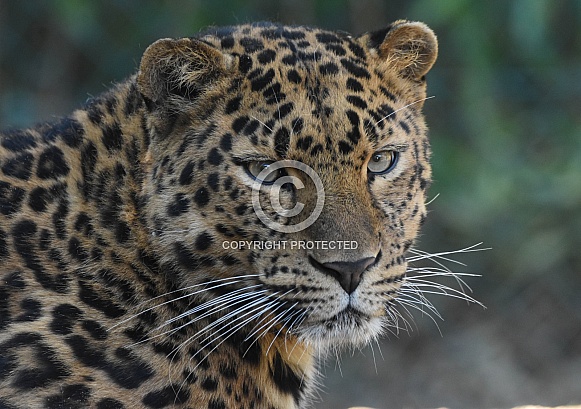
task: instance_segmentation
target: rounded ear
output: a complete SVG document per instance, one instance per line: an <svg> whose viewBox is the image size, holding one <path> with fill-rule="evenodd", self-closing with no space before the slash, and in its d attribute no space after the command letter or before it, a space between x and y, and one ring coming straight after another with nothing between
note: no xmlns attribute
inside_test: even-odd
<svg viewBox="0 0 581 409"><path fill-rule="evenodd" d="M437 58L438 50L438 46L437 39L433 31L427 26L420 22L409 22L404 20L400 20L395 22L385 29L367 35L367 40L368 46L372 49L376 49L380 57L388 63L390 67L395 68L400 76L406 78L414 80L421 80L424 75L431 69Z"/></svg>
<svg viewBox="0 0 581 409"><path fill-rule="evenodd" d="M168 99L176 97L189 100L194 100L203 92L211 87L230 67L232 58L223 54L218 50L205 43L195 39L184 38L180 39L161 39L150 45L145 51L142 57L137 78L137 84L142 94L154 103L158 104Z"/></svg>

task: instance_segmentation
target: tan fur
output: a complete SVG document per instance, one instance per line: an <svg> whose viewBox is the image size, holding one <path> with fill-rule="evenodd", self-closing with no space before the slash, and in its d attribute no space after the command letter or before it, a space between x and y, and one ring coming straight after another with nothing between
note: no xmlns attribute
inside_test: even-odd
<svg viewBox="0 0 581 409"><path fill-rule="evenodd" d="M318 376L316 359L330 349L365 345L391 325L392 302L406 276L405 254L425 217L425 195L431 176L427 130L421 111L427 88L423 78L437 57L436 37L424 24L398 21L389 29L356 37L311 28L270 25L248 25L209 31L196 38L159 40L146 49L138 73L60 121L0 135L0 365L0 407L32 408L75 407L281 408L288 409L308 406ZM253 179L249 164L293 159L314 168L325 189L325 205L317 221L300 232L282 234L258 219L251 202ZM236 249L223 244L239 241L344 241L358 243L357 249ZM282 190L281 203L303 202L307 212L292 217L276 216L284 226L304 221L317 202L316 185L300 171L287 168L287 173L303 181L306 188ZM372 173L367 166L377 153L394 152L398 160L382 173ZM334 270L345 264L354 270L360 260L371 260L359 274ZM260 200L268 214L275 212L268 200L269 186L261 187Z"/></svg>

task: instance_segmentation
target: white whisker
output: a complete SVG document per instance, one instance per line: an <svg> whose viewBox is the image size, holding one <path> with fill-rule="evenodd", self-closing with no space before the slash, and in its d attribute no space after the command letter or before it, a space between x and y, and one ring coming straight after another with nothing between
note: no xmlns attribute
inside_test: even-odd
<svg viewBox="0 0 581 409"><path fill-rule="evenodd" d="M411 106L427 100L430 99L435 98L435 96L431 96L417 100L402 107L392 112L375 123L375 126L387 119L398 112L403 110Z"/></svg>
<svg viewBox="0 0 581 409"><path fill-rule="evenodd" d="M159 304L155 305L125 319L117 323L108 329L109 331L143 314L165 305L175 302L182 299L187 298L200 293L236 283L240 282L246 278L258 277L258 275L254 274L252 275L243 275L237 276L214 280L189 286L176 290L168 292L152 298L138 305L136 308L138 308L144 304L149 303L166 296L177 293L182 293L191 289L199 287L211 285L215 283L221 283L215 286L206 287L201 290L190 293L184 295Z"/></svg>
<svg viewBox="0 0 581 409"><path fill-rule="evenodd" d="M274 132L273 129L260 120L254 116L251 115L250 117L260 123L263 127L267 129L271 132Z"/></svg>

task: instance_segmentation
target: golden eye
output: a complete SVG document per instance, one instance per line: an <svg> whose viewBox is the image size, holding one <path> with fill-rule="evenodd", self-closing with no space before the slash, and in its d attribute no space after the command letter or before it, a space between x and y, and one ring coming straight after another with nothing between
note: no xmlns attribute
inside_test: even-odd
<svg viewBox="0 0 581 409"><path fill-rule="evenodd" d="M385 174L391 171L396 166L399 156L399 152L391 150L384 151L380 151L373 153L367 165L369 173L374 174Z"/></svg>
<svg viewBox="0 0 581 409"><path fill-rule="evenodd" d="M280 177L281 173L280 169L274 170L269 173L265 172L259 179L259 175L264 171L268 169L273 162L271 161L254 161L246 163L246 170L249 175L254 179L264 184L272 184Z"/></svg>

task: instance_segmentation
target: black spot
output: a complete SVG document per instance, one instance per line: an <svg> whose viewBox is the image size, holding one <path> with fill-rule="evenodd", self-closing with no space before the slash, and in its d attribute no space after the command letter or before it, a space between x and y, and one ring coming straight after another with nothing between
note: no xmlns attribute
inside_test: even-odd
<svg viewBox="0 0 581 409"><path fill-rule="evenodd" d="M296 374L283 360L279 353L277 351L270 365L270 370L271 376L276 386L283 392L292 394L294 399L298 404L301 392L301 377Z"/></svg>
<svg viewBox="0 0 581 409"><path fill-rule="evenodd" d="M345 141L339 141L338 145L340 153L345 154L345 155L353 151L353 148L351 144Z"/></svg>
<svg viewBox="0 0 581 409"><path fill-rule="evenodd" d="M37 212L41 212L45 211L48 203L51 199L51 195L46 189L41 187L37 187L30 192L29 197L29 202L28 200L29 205L33 210Z"/></svg>
<svg viewBox="0 0 581 409"><path fill-rule="evenodd" d="M117 318L126 313L125 309L114 302L110 299L103 298L91 285L93 285L80 279L78 283L80 288L79 295L79 299L89 306L103 312L108 318Z"/></svg>
<svg viewBox="0 0 581 409"><path fill-rule="evenodd" d="M350 95L346 97L347 101L353 105L361 109L365 109L367 108L367 104L364 100L357 96Z"/></svg>
<svg viewBox="0 0 581 409"><path fill-rule="evenodd" d="M323 151L323 145L320 144L316 144L311 150L310 156L315 156L317 155Z"/></svg>
<svg viewBox="0 0 581 409"><path fill-rule="evenodd" d="M271 83L275 76L275 71L271 68L263 75L258 77L251 81L251 87L252 91L261 91L265 88Z"/></svg>
<svg viewBox="0 0 581 409"><path fill-rule="evenodd" d="M11 151L16 152L20 152L32 148L36 147L36 142L34 138L31 134L26 131L22 130L9 130L4 132L1 141L3 147Z"/></svg>
<svg viewBox="0 0 581 409"><path fill-rule="evenodd" d="M403 131L407 134L411 133L410 132L410 129L408 125L403 121L400 121L399 124Z"/></svg>
<svg viewBox="0 0 581 409"><path fill-rule="evenodd" d="M116 224L115 233L115 238L118 243L122 244L129 240L131 234L131 230L128 224L124 221L120 221Z"/></svg>
<svg viewBox="0 0 581 409"><path fill-rule="evenodd" d="M336 35L331 33L327 33L323 32L324 33L318 33L317 32L316 37L318 41L324 44L331 43L340 43L343 41Z"/></svg>
<svg viewBox="0 0 581 409"><path fill-rule="evenodd" d="M361 135L358 127L354 127L351 132L350 130L347 134L348 139L355 145L357 144L360 139Z"/></svg>
<svg viewBox="0 0 581 409"><path fill-rule="evenodd" d="M190 394L188 390L181 385L177 384L173 384L159 390L148 393L143 397L142 402L145 406L152 408L162 408L170 406L174 406L177 404L186 403Z"/></svg>
<svg viewBox="0 0 581 409"><path fill-rule="evenodd" d="M125 408L123 404L115 399L111 398L105 398L100 400L97 404L97 409L123 409Z"/></svg>
<svg viewBox="0 0 581 409"><path fill-rule="evenodd" d="M386 88L382 86L380 86L380 90L384 96L385 96L390 100L393 102L397 102L397 97Z"/></svg>
<svg viewBox="0 0 581 409"><path fill-rule="evenodd" d="M25 196L25 192L23 189L13 186L6 182L0 181L0 213L6 216L13 214L19 211L22 202Z"/></svg>
<svg viewBox="0 0 581 409"><path fill-rule="evenodd" d="M278 108L275 114L275 115L279 120L284 118L293 111L295 105L291 102L289 102L284 104L279 107Z"/></svg>
<svg viewBox="0 0 581 409"><path fill-rule="evenodd" d="M231 36L226 37L222 38L220 44L223 49L228 49L233 47L235 43L234 38Z"/></svg>
<svg viewBox="0 0 581 409"><path fill-rule="evenodd" d="M281 157L285 155L288 149L290 140L290 135L287 129L283 127L283 128L279 129L275 135L274 140L274 148L277 153Z"/></svg>
<svg viewBox="0 0 581 409"><path fill-rule="evenodd" d="M287 79L291 82L296 84L300 84L302 82L302 78L298 72L296 70L292 69L287 72Z"/></svg>
<svg viewBox="0 0 581 409"><path fill-rule="evenodd" d="M99 340L103 340L107 339L108 335L107 331L99 322L92 320L85 320L82 324L83 329L84 329L90 334L93 339Z"/></svg>
<svg viewBox="0 0 581 409"><path fill-rule="evenodd" d="M216 166L220 165L222 163L223 157L217 148L214 148L209 152L208 157L208 162L213 165Z"/></svg>
<svg viewBox="0 0 581 409"><path fill-rule="evenodd" d="M276 55L275 51L270 49L266 49L258 54L257 58L260 63L262 64L266 64L271 62L275 59Z"/></svg>
<svg viewBox="0 0 581 409"><path fill-rule="evenodd" d="M15 224L11 232L14 241L13 244L17 252L24 262L24 265L33 272L38 283L47 289L62 292L63 288L57 279L48 274L41 264L36 252L37 250L35 245L33 239L37 232L37 227L35 223L29 220L24 220Z"/></svg>
<svg viewBox="0 0 581 409"><path fill-rule="evenodd" d="M216 379L209 377L207 377L202 381L201 386L204 390L209 391L213 391L217 390L218 385L218 381Z"/></svg>
<svg viewBox="0 0 581 409"><path fill-rule="evenodd" d="M32 166L34 162L34 156L30 153L25 153L17 156L6 161L2 167L2 171L5 175L13 177L24 180L28 180L31 174L32 170Z"/></svg>
<svg viewBox="0 0 581 409"><path fill-rule="evenodd" d="M242 97L238 96L229 100L226 105L225 112L228 115L233 113L237 111L240 107L240 102L241 104Z"/></svg>
<svg viewBox="0 0 581 409"><path fill-rule="evenodd" d="M197 205L201 207L206 206L210 200L210 196L208 191L205 187L201 187L195 192L194 196L194 200Z"/></svg>
<svg viewBox="0 0 581 409"><path fill-rule="evenodd" d="M7 237L6 233L1 229L0 230L0 261L1 261L7 257L9 253L8 252L8 247L7 240L6 242Z"/></svg>
<svg viewBox="0 0 581 409"><path fill-rule="evenodd" d="M57 146L53 146L48 148L40 155L37 170L37 176L42 179L59 178L57 177L66 176L69 172L69 167L66 162L63 152Z"/></svg>
<svg viewBox="0 0 581 409"><path fill-rule="evenodd" d="M91 391L87 386L80 384L74 384L59 387L60 393L53 395L47 397L45 401L45 408L50 409L82 409L87 407L91 395Z"/></svg>
<svg viewBox="0 0 581 409"><path fill-rule="evenodd" d="M257 341L253 339L247 339L245 335L239 333L235 333L226 340L231 346L237 350L241 359L246 363L250 365L255 366L259 365L263 356L262 349Z"/></svg>
<svg viewBox="0 0 581 409"><path fill-rule="evenodd" d="M232 380L236 379L238 375L238 372L235 365L232 363L225 362L221 364L220 363L219 369L220 373L224 378Z"/></svg>
<svg viewBox="0 0 581 409"><path fill-rule="evenodd" d="M75 357L83 364L87 366L99 369L104 370L115 384L126 389L133 389L137 388L145 381L153 376L153 370L144 362L126 348L118 348L115 352L115 361L110 361L104 353L102 349L97 348L86 338L80 335L71 335L65 338L65 342L69 345Z"/></svg>
<svg viewBox="0 0 581 409"><path fill-rule="evenodd" d="M65 239L67 235L66 222L66 218L69 212L68 208L68 204L65 200L61 200L55 212L52 216L52 219L57 237L60 239Z"/></svg>
<svg viewBox="0 0 581 409"><path fill-rule="evenodd" d="M254 134L257 129L259 128L260 124L260 122L256 120L253 120L249 122L244 129L244 135L250 135Z"/></svg>
<svg viewBox="0 0 581 409"><path fill-rule="evenodd" d="M192 182L194 174L193 172L195 167L195 163L193 161L189 161L183 169L181 173L180 172L179 183L182 185L188 185Z"/></svg>
<svg viewBox="0 0 581 409"><path fill-rule="evenodd" d="M114 124L105 127L102 132L102 142L108 151L118 151L123 147L123 142L121 130L119 124L115 122Z"/></svg>
<svg viewBox="0 0 581 409"><path fill-rule="evenodd" d="M30 333L22 332L15 335L7 341L2 344L2 353L0 356L0 362L4 364L0 366L0 380L9 374L12 376L12 384L17 386L18 390L23 391L32 390L36 388L42 388L52 383L61 381L71 374L64 364L58 360L57 353L47 345L43 343L40 335L35 333ZM30 363L34 363L33 367L16 366L15 361L12 357L12 350L22 353L26 353Z"/></svg>
<svg viewBox="0 0 581 409"><path fill-rule="evenodd" d="M300 134L302 132L304 124L304 122L302 118L299 117L294 120L293 119L292 125L291 132L296 135Z"/></svg>
<svg viewBox="0 0 581 409"><path fill-rule="evenodd" d="M29 298L25 298L20 304L20 309L22 310L18 317L15 319L16 321L27 322L35 321L42 316L42 310L41 312L42 305L40 301L33 299Z"/></svg>
<svg viewBox="0 0 581 409"><path fill-rule="evenodd" d="M78 238L72 237L69 241L68 250L69 254L74 258L82 262L86 262L89 258L89 254L85 248L83 247Z"/></svg>
<svg viewBox="0 0 581 409"><path fill-rule="evenodd" d="M227 152L231 150L232 148L232 136L230 133L226 133L228 134L223 135L220 141L220 147L223 151Z"/></svg>
<svg viewBox="0 0 581 409"><path fill-rule="evenodd" d="M216 192L219 191L219 181L220 183L219 174L217 173L212 173L208 175L207 182L211 189Z"/></svg>
<svg viewBox="0 0 581 409"><path fill-rule="evenodd" d="M246 55L242 55L240 56L239 57L239 69L241 73L245 74L249 72L252 69L253 63L252 59L248 56Z"/></svg>
<svg viewBox="0 0 581 409"><path fill-rule="evenodd" d="M336 75L339 71L339 69L337 65L331 62L328 63L324 64L322 64L319 68L319 70L321 74L326 75Z"/></svg>
<svg viewBox="0 0 581 409"><path fill-rule="evenodd" d="M177 260L180 265L185 268L189 270L193 270L202 266L211 266L215 264L215 260L208 256L197 256L188 249L184 244L180 242L176 242L174 246L175 251Z"/></svg>
<svg viewBox="0 0 581 409"><path fill-rule="evenodd" d="M224 181L223 186L224 190L230 190L231 186L232 188L232 183L233 179L231 176L227 176Z"/></svg>
<svg viewBox="0 0 581 409"><path fill-rule="evenodd" d="M84 129L80 123L73 118L67 117L56 123L46 130L44 138L52 141L59 137L70 147L75 148L81 144L84 134Z"/></svg>
<svg viewBox="0 0 581 409"><path fill-rule="evenodd" d="M372 77L371 76L367 70L363 67L359 65L348 59L343 58L341 61L342 64L348 72L358 78L364 78L369 79Z"/></svg>
<svg viewBox="0 0 581 409"><path fill-rule="evenodd" d="M196 237L195 246L196 250L203 251L207 250L212 244L214 240L213 239L212 237L208 232L204 231L203 233L199 234L197 238Z"/></svg>
<svg viewBox="0 0 581 409"><path fill-rule="evenodd" d="M358 127L360 122L359 115L358 117L357 113L351 110L349 110L346 112L347 118L348 116L349 121L353 127Z"/></svg>
<svg viewBox="0 0 581 409"><path fill-rule="evenodd" d="M306 152L309 148L313 142L313 137L311 136L305 136L305 137L297 139L297 148L301 150Z"/></svg>
<svg viewBox="0 0 581 409"><path fill-rule="evenodd" d="M9 274L8 275L8 276L4 278L4 284L5 284L10 287L19 289L21 290L26 287L26 283L25 285L23 278L22 280L22 275L20 272L16 271L16 272ZM0 232L1 234L1 229Z"/></svg>
<svg viewBox="0 0 581 409"><path fill-rule="evenodd" d="M80 163L82 175L81 180L82 180L81 184L84 197L89 198L91 193L92 183L94 176L94 172L96 165L98 154L96 146L91 142L82 147Z"/></svg>
<svg viewBox="0 0 581 409"><path fill-rule="evenodd" d="M144 104L144 100L141 95L141 94L137 89L137 84L133 83L129 92L123 108L123 111L126 116L131 116L137 112L139 108L141 108Z"/></svg>
<svg viewBox="0 0 581 409"><path fill-rule="evenodd" d="M364 89L361 83L358 81L352 78L348 78L347 83L347 88L351 91L358 92L362 92Z"/></svg>
<svg viewBox="0 0 581 409"><path fill-rule="evenodd" d="M242 116L242 117L237 118L233 121L232 126L233 131L238 134L242 132L242 131L246 125L250 120L250 118L246 116Z"/></svg>
<svg viewBox="0 0 581 409"><path fill-rule="evenodd" d="M297 40L305 38L305 33L301 30L291 30L283 29L282 32L283 37L290 40Z"/></svg>
<svg viewBox="0 0 581 409"><path fill-rule="evenodd" d="M372 48L379 49L379 48L383 42L388 32L391 30L392 26L390 24L389 26L381 30L376 31L370 34L368 42L369 47Z"/></svg>
<svg viewBox="0 0 581 409"><path fill-rule="evenodd" d="M293 54L289 54L289 55L284 56L281 61L285 64L291 66L293 66L297 64L298 60L297 56Z"/></svg>
<svg viewBox="0 0 581 409"><path fill-rule="evenodd" d="M243 46L246 53L251 53L262 50L264 46L261 40L255 38L245 37L240 40L240 44Z"/></svg>
<svg viewBox="0 0 581 409"><path fill-rule="evenodd" d="M187 212L189 208L189 199L182 193L178 193L174 196L174 200L168 206L167 211L168 215L172 217L176 217L183 214Z"/></svg>
<svg viewBox="0 0 581 409"><path fill-rule="evenodd" d="M373 122L368 119L364 119L364 128L369 137L369 141L370 140L374 142L377 142L379 138L379 135Z"/></svg>
<svg viewBox="0 0 581 409"><path fill-rule="evenodd" d="M66 335L70 334L73 330L73 328L77 321L82 315L82 311L74 305L68 304L61 304L54 308L53 313L52 311L53 320L51 321L50 328L53 333L61 335Z"/></svg>
<svg viewBox="0 0 581 409"><path fill-rule="evenodd" d="M244 215L248 208L245 204L241 204L235 208L236 214L240 216Z"/></svg>
<svg viewBox="0 0 581 409"><path fill-rule="evenodd" d="M353 42L349 42L348 46L352 53L357 57L361 59L365 60L367 56L363 48L359 45Z"/></svg>
<svg viewBox="0 0 581 409"><path fill-rule="evenodd" d="M333 53L338 56L344 56L346 55L346 51L344 47L342 45L336 44L326 44L325 46L326 50L327 50Z"/></svg>

